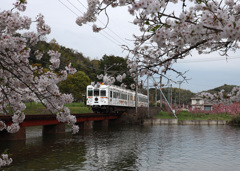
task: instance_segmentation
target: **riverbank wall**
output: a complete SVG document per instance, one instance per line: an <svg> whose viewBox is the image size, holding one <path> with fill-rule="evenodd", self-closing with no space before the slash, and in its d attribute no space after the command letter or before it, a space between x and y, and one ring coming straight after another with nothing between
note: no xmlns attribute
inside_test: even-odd
<svg viewBox="0 0 240 171"><path fill-rule="evenodd" d="M121 124L142 124L144 122L145 118L153 118L158 114L161 109L160 107L152 107L148 109L149 108L144 107L140 107L137 109L137 113L135 108L131 109L127 109L129 110L121 115L120 119Z"/></svg>
<svg viewBox="0 0 240 171"><path fill-rule="evenodd" d="M143 124L144 125L165 125L163 124L168 125L227 125L227 121L223 120L187 120L179 121L176 119L144 119Z"/></svg>
<svg viewBox="0 0 240 171"><path fill-rule="evenodd" d="M154 118L159 112L162 109L159 107L153 107L149 108L139 107L137 111L134 109L129 110L121 116L120 120L121 124L133 124L152 125L164 125L162 124L169 125L226 125L229 123L225 120L184 120L180 121L177 119L160 119Z"/></svg>

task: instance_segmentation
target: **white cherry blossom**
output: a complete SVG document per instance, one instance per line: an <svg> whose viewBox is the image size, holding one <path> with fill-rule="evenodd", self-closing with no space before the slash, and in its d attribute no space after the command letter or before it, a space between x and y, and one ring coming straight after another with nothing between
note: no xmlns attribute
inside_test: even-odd
<svg viewBox="0 0 240 171"><path fill-rule="evenodd" d="M112 1L108 0L88 0L88 9L83 16L79 16L77 20L81 19L80 26L88 22L92 22L95 23L96 19L102 12L106 12L108 8L115 7L128 6L128 10L129 14L134 16L133 23L139 27L141 34L133 36L134 43L135 47L131 48L126 45L123 46L124 50L128 51L127 62L130 73L140 75L150 75L157 74L166 77L168 71L173 71L184 80L185 79L184 72L178 71L174 69L174 64L178 59L182 59L191 54L194 49L200 54L206 54L217 51L220 55L227 56L229 51L235 51L239 49L240 33L240 1L234 0L226 0L222 1L214 0L184 0L116 0ZM105 77L104 79L107 83L110 77ZM111 14L110 12L106 15L111 19Z"/></svg>
<svg viewBox="0 0 240 171"><path fill-rule="evenodd" d="M62 81L67 79L67 75L75 73L76 69L72 67L71 62L66 66L66 70L60 70L56 73L56 69L59 69L60 61L60 53L55 51L50 50L48 54L50 57L50 64L49 71L43 71L42 67L33 65L29 62L30 54L33 50L29 47L36 45L41 38L51 32L51 28L44 22L44 17L41 13L36 17L35 21L26 16L22 16L17 10L21 11L25 11L27 2L26 0L17 0L12 10L6 11L0 11L0 91L0 114L12 114L12 124L8 126L2 121L0 121L0 131L6 130L10 133L16 133L20 128L19 124L23 122L25 118L24 111L26 107L24 102L31 100L42 103L49 110L54 114L57 114L57 119L60 121L65 122L72 126L74 133L78 131L78 126L74 125L76 122L75 116L71 115L69 109L63 106L64 104L73 102L73 95L61 93L57 85ZM0 167L12 163L5 156L1 158ZM36 60L41 60L43 53L37 49L34 53ZM33 21L37 23L36 32L29 31L31 25Z"/></svg>

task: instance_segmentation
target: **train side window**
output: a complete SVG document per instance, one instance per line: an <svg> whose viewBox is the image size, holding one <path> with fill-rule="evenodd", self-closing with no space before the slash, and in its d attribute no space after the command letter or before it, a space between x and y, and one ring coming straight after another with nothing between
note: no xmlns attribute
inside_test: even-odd
<svg viewBox="0 0 240 171"><path fill-rule="evenodd" d="M117 98L117 92L113 92L113 98Z"/></svg>
<svg viewBox="0 0 240 171"><path fill-rule="evenodd" d="M110 98L112 98L112 91L110 91Z"/></svg>
<svg viewBox="0 0 240 171"><path fill-rule="evenodd" d="M88 90L88 96L93 96L93 91L92 90Z"/></svg>
<svg viewBox="0 0 240 171"><path fill-rule="evenodd" d="M94 96L99 96L99 89L94 89Z"/></svg>
<svg viewBox="0 0 240 171"><path fill-rule="evenodd" d="M100 92L100 96L106 96L106 90L101 90Z"/></svg>

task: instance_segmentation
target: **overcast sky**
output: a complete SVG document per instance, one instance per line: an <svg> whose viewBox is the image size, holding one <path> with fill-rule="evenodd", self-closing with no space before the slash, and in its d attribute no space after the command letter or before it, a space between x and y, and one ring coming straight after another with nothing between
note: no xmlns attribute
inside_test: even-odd
<svg viewBox="0 0 240 171"><path fill-rule="evenodd" d="M46 23L51 27L52 32L47 38L47 42L54 38L55 38L60 45L77 50L77 51L82 53L86 57L90 57L90 59L101 59L104 54L125 57L127 53L122 51L121 45L126 44L131 47L134 47L131 41L133 32L135 34L140 33L137 27L131 24L133 17L129 15L126 8L117 8L108 11L110 15L110 22L108 28L99 34L99 33L92 33L91 23L80 27L75 22L77 15L81 16L87 6L86 0L28 0L27 10L23 13L33 19L40 13L44 15ZM181 84L181 88L190 90L196 93L205 90L211 89L225 84L236 85L240 85L240 75L239 77L240 69L240 54L239 51L236 53L229 53L229 58L226 62L226 57L222 57L217 53L199 56L196 52L191 56L177 62L174 66L181 71L187 71L186 76L192 80ZM12 8L12 4L15 0L0 0L0 10L7 10ZM98 26L106 22L106 17L102 15L98 21ZM180 85L172 83L174 88ZM172 77L171 73L167 74ZM175 81L179 81L177 77ZM158 81L160 79L154 78Z"/></svg>

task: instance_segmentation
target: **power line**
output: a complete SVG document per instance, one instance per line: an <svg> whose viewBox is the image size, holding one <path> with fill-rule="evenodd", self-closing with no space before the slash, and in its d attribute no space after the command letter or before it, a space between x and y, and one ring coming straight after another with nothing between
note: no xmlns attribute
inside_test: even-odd
<svg viewBox="0 0 240 171"><path fill-rule="evenodd" d="M81 11L74 5L68 0L67 0L73 7L81 13L83 14L85 14Z"/></svg>
<svg viewBox="0 0 240 171"><path fill-rule="evenodd" d="M77 0L86 10L87 8L83 3L78 0Z"/></svg>
<svg viewBox="0 0 240 171"><path fill-rule="evenodd" d="M58 0L59 2L69 10L74 14L77 16L79 15L77 14L66 5L62 2L60 1L62 0Z"/></svg>
<svg viewBox="0 0 240 171"><path fill-rule="evenodd" d="M109 36L110 37L108 37L101 32L100 31L100 35L104 36L106 38L110 41L118 46L120 46L122 43L115 39L105 31L103 29L103 32ZM70 8L65 4L62 2L60 1L62 0L57 0L63 5L70 11L77 16L79 15L76 13ZM86 24L91 27L93 27L89 24Z"/></svg>
<svg viewBox="0 0 240 171"><path fill-rule="evenodd" d="M108 27L107 28L107 29L120 39L124 42L130 46L131 46L127 41L123 39L117 34ZM78 0L77 0L86 10L87 8L83 3ZM97 19L101 24L105 25L104 22L102 22L98 17ZM76 7L75 6L75 8L76 8Z"/></svg>
<svg viewBox="0 0 240 171"><path fill-rule="evenodd" d="M182 60L176 62L178 63L190 63L205 62L209 62L220 61L225 60L236 59L240 59L240 57L230 57L226 58L217 58L219 59L213 58L208 58L202 59L188 60Z"/></svg>
<svg viewBox="0 0 240 171"><path fill-rule="evenodd" d="M115 44L117 44L119 46L123 44L124 43L122 43L118 40L116 39L107 32L104 30L102 30L103 32L109 36L109 37L108 37L104 36L106 35L103 36L112 42ZM85 14L80 10L78 9L80 8L78 8L72 3L68 0L67 0L70 5L82 14ZM108 31L109 30L120 39L126 43L129 44L119 36L109 28L107 26ZM66 4L63 5L66 7L77 16L78 16L75 12L68 7L67 6ZM83 6L85 7L83 8L86 8L81 2L77 1ZM100 20L98 18L98 22L99 20L104 26L104 23ZM111 37L111 39L113 39L113 40L112 40L109 39L110 36ZM59 0L62 4L64 3ZM114 40L115 41L117 42L113 42L113 41ZM90 26L92 25L87 24ZM101 31L100 34L102 33Z"/></svg>

